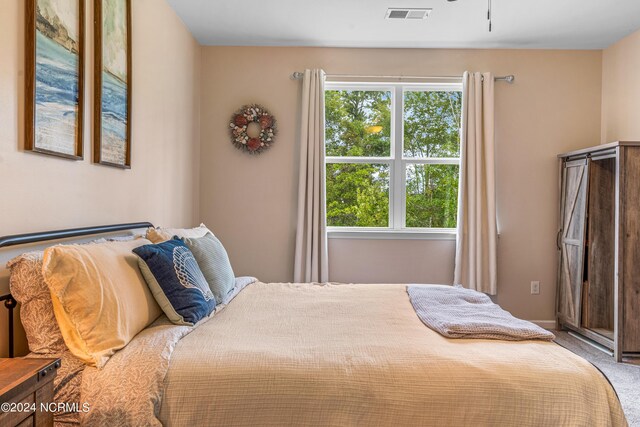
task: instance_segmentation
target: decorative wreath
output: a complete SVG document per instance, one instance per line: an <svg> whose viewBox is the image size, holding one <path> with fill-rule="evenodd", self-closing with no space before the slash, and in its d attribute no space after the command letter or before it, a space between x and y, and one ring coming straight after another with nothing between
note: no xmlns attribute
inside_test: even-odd
<svg viewBox="0 0 640 427"><path fill-rule="evenodd" d="M244 106L233 114L229 127L232 143L239 149L254 154L258 154L268 149L274 142L274 138L277 132L275 118L262 106L254 104ZM247 132L250 123L257 123L261 129L258 137L250 137Z"/></svg>

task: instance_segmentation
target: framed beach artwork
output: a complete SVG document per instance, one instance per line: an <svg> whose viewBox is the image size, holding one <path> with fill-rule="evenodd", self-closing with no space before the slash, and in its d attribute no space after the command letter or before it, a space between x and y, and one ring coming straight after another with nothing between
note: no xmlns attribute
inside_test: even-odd
<svg viewBox="0 0 640 427"><path fill-rule="evenodd" d="M26 20L25 59L25 150L78 160L83 158L83 112L84 62L84 0L26 0L25 5Z"/></svg>
<svg viewBox="0 0 640 427"><path fill-rule="evenodd" d="M131 168L131 60L131 0L94 0L95 28L95 65L94 132L94 148L93 159L95 163L122 168Z"/></svg>

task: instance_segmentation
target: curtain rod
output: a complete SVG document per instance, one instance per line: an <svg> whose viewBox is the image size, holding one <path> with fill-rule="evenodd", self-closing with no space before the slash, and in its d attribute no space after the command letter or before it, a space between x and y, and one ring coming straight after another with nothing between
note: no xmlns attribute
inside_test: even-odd
<svg viewBox="0 0 640 427"><path fill-rule="evenodd" d="M380 75L376 76L372 75L362 75L340 74L327 74L328 77L360 78L369 78L392 79L397 79L401 80L406 79L423 79L427 78L436 79L461 79L462 76L384 76ZM506 76L498 76L494 78L494 81L504 81L511 84L515 81L515 75L508 75ZM296 71L291 74L291 79L295 80L299 80L303 78L304 73L302 72Z"/></svg>

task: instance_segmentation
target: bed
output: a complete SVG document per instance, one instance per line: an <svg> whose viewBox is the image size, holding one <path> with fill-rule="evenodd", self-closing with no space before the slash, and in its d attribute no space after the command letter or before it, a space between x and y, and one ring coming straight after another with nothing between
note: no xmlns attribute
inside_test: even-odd
<svg viewBox="0 0 640 427"><path fill-rule="evenodd" d="M84 367L79 380L79 401L89 403L90 411L78 414L82 425L143 425L196 426L203 425L324 426L422 425L627 426L617 395L605 377L587 361L552 342L447 339L426 327L417 317L403 284L313 284L263 283L251 278L238 278L233 293L217 308L215 314L192 326L174 325L163 315L134 337L124 348L116 352L102 368Z"/></svg>

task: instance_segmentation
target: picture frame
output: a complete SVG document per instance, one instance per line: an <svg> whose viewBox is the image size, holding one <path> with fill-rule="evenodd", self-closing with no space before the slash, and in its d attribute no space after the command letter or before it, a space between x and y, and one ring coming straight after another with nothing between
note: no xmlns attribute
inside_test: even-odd
<svg viewBox="0 0 640 427"><path fill-rule="evenodd" d="M93 163L126 169L131 168L131 131L132 79L131 0L94 0L94 106Z"/></svg>
<svg viewBox="0 0 640 427"><path fill-rule="evenodd" d="M25 0L25 129L24 150L75 160L83 160L84 101L84 75L85 9L84 0L78 0L72 3L67 0Z"/></svg>

